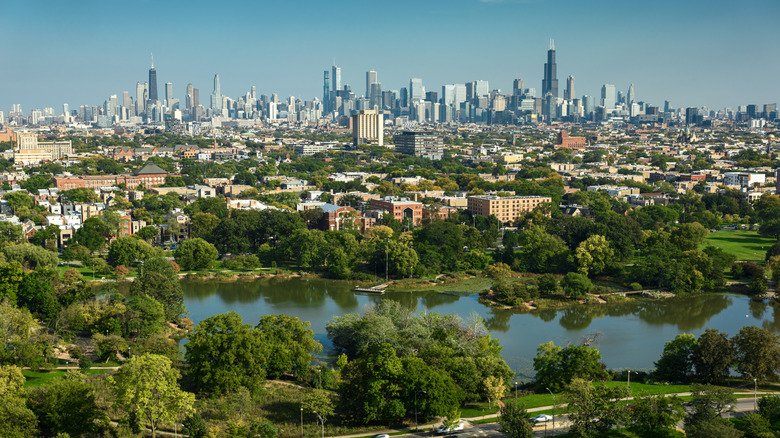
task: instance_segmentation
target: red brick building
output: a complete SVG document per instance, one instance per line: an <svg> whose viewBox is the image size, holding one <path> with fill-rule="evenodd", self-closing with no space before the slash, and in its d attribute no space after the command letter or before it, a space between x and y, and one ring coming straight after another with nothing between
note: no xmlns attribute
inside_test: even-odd
<svg viewBox="0 0 780 438"><path fill-rule="evenodd" d="M361 220L357 211L353 208L349 206L340 206L332 204L323 204L320 208L323 212L323 216L321 224L323 229L328 230L353 229L361 229Z"/></svg>
<svg viewBox="0 0 780 438"><path fill-rule="evenodd" d="M377 199L370 199L370 209L387 211L393 215L395 219L402 221L409 218L415 225L419 225L422 221L423 209L423 204L406 198L387 196L388 197Z"/></svg>
<svg viewBox="0 0 780 438"><path fill-rule="evenodd" d="M568 132L564 131L560 131L558 135L557 143L554 149L565 148L574 150L583 149L587 146L587 142L585 137L570 137Z"/></svg>
<svg viewBox="0 0 780 438"><path fill-rule="evenodd" d="M150 163L133 174L109 175L85 175L65 177L57 176L54 177L55 187L61 190L68 190L78 188L87 188L98 189L102 187L117 186L124 183L127 188L134 188L140 186L152 187L164 184L166 176L180 176L178 175L169 174L159 167Z"/></svg>

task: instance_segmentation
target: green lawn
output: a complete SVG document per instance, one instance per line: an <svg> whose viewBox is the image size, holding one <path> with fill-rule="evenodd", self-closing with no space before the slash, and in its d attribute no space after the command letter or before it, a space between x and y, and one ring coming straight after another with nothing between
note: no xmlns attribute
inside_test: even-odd
<svg viewBox="0 0 780 438"><path fill-rule="evenodd" d="M64 370L38 371L26 370L22 370L22 374L26 377L25 387L38 387L47 385L61 379L65 375L66 371ZM91 369L81 372L89 375L93 375L105 373L107 370L95 369Z"/></svg>
<svg viewBox="0 0 780 438"><path fill-rule="evenodd" d="M446 293L446 292L455 293L477 293L490 287L492 283L490 279L482 277L475 277L456 281L448 283L441 283L434 285L427 283L419 284L399 285L400 287L391 286L390 289L393 290L409 292L418 291L430 291ZM441 281L447 281L444 277Z"/></svg>
<svg viewBox="0 0 780 438"><path fill-rule="evenodd" d="M719 231L714 233L710 233L706 238L706 242L714 246L734 255L738 261L755 260L764 261L766 251L777 241L775 239L764 237L753 231L735 231Z"/></svg>

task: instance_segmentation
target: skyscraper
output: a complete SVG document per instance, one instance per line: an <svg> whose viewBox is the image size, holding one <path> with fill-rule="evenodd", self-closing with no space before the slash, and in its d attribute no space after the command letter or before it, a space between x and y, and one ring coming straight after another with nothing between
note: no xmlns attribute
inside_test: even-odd
<svg viewBox="0 0 780 438"><path fill-rule="evenodd" d="M323 83L323 100L322 98L324 108L324 112L327 113L331 112L330 105L332 98L330 88L330 84L329 71L325 69L323 77L324 82Z"/></svg>
<svg viewBox="0 0 780 438"><path fill-rule="evenodd" d="M569 75L567 78L567 87L564 93L564 99L568 101L574 99L575 93L575 86L574 84L575 80L573 76Z"/></svg>
<svg viewBox="0 0 780 438"><path fill-rule="evenodd" d="M366 73L366 92L365 97L370 99L371 97L370 93L371 89L371 84L379 82L378 81L377 72L372 70L371 70Z"/></svg>
<svg viewBox="0 0 780 438"><path fill-rule="evenodd" d="M519 78L513 81L513 95L518 96L522 95L523 93L523 88L524 82L523 84L523 79Z"/></svg>
<svg viewBox="0 0 780 438"><path fill-rule="evenodd" d="M616 98L615 85L611 84L603 84L601 92L601 106L608 110L614 109L616 104Z"/></svg>
<svg viewBox="0 0 780 438"><path fill-rule="evenodd" d="M165 86L165 92L166 106L170 107L173 103L173 85L171 82L167 82Z"/></svg>
<svg viewBox="0 0 780 438"><path fill-rule="evenodd" d="M554 41L550 40L550 48L547 53L547 63L544 64L544 77L542 87L542 96L544 96L548 93L551 93L553 97L558 97L558 87L557 72L556 55L554 47Z"/></svg>
<svg viewBox="0 0 780 438"><path fill-rule="evenodd" d="M158 100L157 83L156 71L154 67L153 56L151 58L151 67L149 71L149 100L154 101Z"/></svg>
<svg viewBox="0 0 780 438"><path fill-rule="evenodd" d="M211 107L212 111L217 112L221 114L223 107L223 101L221 91L220 79L217 73L214 78L214 90L211 96Z"/></svg>
<svg viewBox="0 0 780 438"><path fill-rule="evenodd" d="M136 87L136 114L139 115L143 114L145 109L144 86L139 82L137 82Z"/></svg>
<svg viewBox="0 0 780 438"><path fill-rule="evenodd" d="M629 87L626 98L626 103L630 105L632 103L636 101L634 87L633 82Z"/></svg>
<svg viewBox="0 0 780 438"><path fill-rule="evenodd" d="M410 92L409 99L412 101L423 100L424 98L422 79L418 78L410 78L409 94Z"/></svg>
<svg viewBox="0 0 780 438"><path fill-rule="evenodd" d="M474 88L475 98L481 97L488 96L489 92L489 85L488 81L482 80L477 80L474 84Z"/></svg>
<svg viewBox="0 0 780 438"><path fill-rule="evenodd" d="M335 93L341 90L341 68L336 66L335 63L332 67L332 74L331 79L332 83L331 90Z"/></svg>
<svg viewBox="0 0 780 438"><path fill-rule="evenodd" d="M193 86L190 82L186 87L186 91L185 106L187 110L191 110L194 106L194 95L193 97L194 90Z"/></svg>

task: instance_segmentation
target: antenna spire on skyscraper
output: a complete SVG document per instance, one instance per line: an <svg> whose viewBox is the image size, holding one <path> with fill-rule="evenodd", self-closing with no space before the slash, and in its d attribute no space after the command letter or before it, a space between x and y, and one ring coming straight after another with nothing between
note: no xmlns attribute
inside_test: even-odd
<svg viewBox="0 0 780 438"><path fill-rule="evenodd" d="M153 53L150 53L151 57L151 68L154 69L154 66Z"/></svg>
<svg viewBox="0 0 780 438"><path fill-rule="evenodd" d="M550 50L555 50L554 45L554 40L552 39L550 39Z"/></svg>

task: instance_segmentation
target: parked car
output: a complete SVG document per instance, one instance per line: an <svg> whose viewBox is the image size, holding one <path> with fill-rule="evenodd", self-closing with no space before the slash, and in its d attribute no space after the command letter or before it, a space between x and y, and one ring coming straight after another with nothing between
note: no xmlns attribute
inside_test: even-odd
<svg viewBox="0 0 780 438"><path fill-rule="evenodd" d="M458 420L457 423L449 427L445 427L443 424L435 429L435 433L441 435L453 434L463 430L465 425L461 420Z"/></svg>
<svg viewBox="0 0 780 438"><path fill-rule="evenodd" d="M542 414L532 418L531 421L535 424L541 423L545 423L551 421L552 421L553 417L549 415L545 414Z"/></svg>
<svg viewBox="0 0 780 438"><path fill-rule="evenodd" d="M387 438L391 437L387 434L383 434L378 434L373 436L372 438Z"/></svg>

